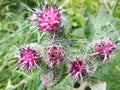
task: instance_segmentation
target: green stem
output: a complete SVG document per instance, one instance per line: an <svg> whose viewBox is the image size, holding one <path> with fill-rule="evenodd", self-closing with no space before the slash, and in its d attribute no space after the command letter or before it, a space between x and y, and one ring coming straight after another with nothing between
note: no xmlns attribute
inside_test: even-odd
<svg viewBox="0 0 120 90"><path fill-rule="evenodd" d="M106 2L106 0L101 0L101 1L106 9L107 11L108 9L108 11L112 16L112 13L109 7Z"/></svg>
<svg viewBox="0 0 120 90"><path fill-rule="evenodd" d="M112 11L112 15L114 15L115 12L117 7L120 0L117 0L114 6Z"/></svg>

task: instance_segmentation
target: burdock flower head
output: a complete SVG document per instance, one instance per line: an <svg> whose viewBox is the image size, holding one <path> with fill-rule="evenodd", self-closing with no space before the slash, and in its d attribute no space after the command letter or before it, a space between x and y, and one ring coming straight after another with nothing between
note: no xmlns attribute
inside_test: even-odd
<svg viewBox="0 0 120 90"><path fill-rule="evenodd" d="M75 80L81 79L80 80L82 81L84 76L89 74L90 72L89 67L86 63L84 59L81 59L77 57L76 56L75 60L70 60L70 68L69 72L74 79Z"/></svg>
<svg viewBox="0 0 120 90"><path fill-rule="evenodd" d="M21 48L19 54L20 55L19 58L21 68L26 68L24 69L31 70L32 69L36 66L38 66L37 63L40 58L40 54L37 50L37 45L39 47L37 44L33 43L28 45L27 45ZM35 48L36 48L36 49L35 50Z"/></svg>
<svg viewBox="0 0 120 90"><path fill-rule="evenodd" d="M47 61L48 65L52 68L54 66L60 65L59 64L62 60L64 55L63 48L62 50L61 46L54 44L50 46L47 52Z"/></svg>
<svg viewBox="0 0 120 90"><path fill-rule="evenodd" d="M103 62L110 56L116 47L116 44L111 41L110 38L105 38L104 40L98 43L96 43L93 51L93 55L97 56L98 58L103 60Z"/></svg>
<svg viewBox="0 0 120 90"><path fill-rule="evenodd" d="M36 21L38 27L41 32L41 30L44 31L48 31L46 32L50 31L48 32L55 31L56 31L58 26L59 28L62 24L61 23L61 15L60 10L56 7L58 6L54 5L48 6L47 4L47 0L45 0L45 5L40 5L39 8L35 8L33 14L34 15L30 17L30 19Z"/></svg>

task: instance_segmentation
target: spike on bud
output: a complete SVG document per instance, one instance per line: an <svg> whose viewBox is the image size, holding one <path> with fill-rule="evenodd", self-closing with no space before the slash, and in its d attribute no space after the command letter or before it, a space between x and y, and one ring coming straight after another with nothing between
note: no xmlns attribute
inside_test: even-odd
<svg viewBox="0 0 120 90"><path fill-rule="evenodd" d="M82 81L84 76L85 76L85 75L90 73L89 67L86 63L84 59L81 59L77 57L76 56L75 60L71 60L70 63L70 68L69 72L74 79L75 81L79 79Z"/></svg>
<svg viewBox="0 0 120 90"><path fill-rule="evenodd" d="M52 68L54 66L60 65L58 64L62 61L64 54L64 53L62 49L59 45L54 44L52 45L51 45L47 52L47 61L48 65Z"/></svg>

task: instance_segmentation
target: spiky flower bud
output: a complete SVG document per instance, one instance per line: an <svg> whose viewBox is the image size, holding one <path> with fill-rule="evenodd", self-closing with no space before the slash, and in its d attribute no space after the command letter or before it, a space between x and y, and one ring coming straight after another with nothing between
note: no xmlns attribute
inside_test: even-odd
<svg viewBox="0 0 120 90"><path fill-rule="evenodd" d="M108 57L109 59L109 57L112 53L116 47L116 44L111 41L110 38L105 38L103 41L96 43L94 48L93 51L93 56L95 56L100 59L104 62Z"/></svg>
<svg viewBox="0 0 120 90"><path fill-rule="evenodd" d="M30 19L35 21L36 22L39 29L40 30L46 31L49 32L47 31L51 32L52 30L52 32L57 30L57 26L58 27L62 25L61 22L61 15L60 11L57 7L56 5L49 5L51 6L46 5L47 3L46 4L42 6L43 5L39 6L39 8L34 9L33 16L30 17Z"/></svg>
<svg viewBox="0 0 120 90"><path fill-rule="evenodd" d="M81 79L80 80L82 81L84 76L89 74L90 72L89 67L86 63L85 60L77 57L76 56L75 60L71 60L70 63L70 68L69 72L74 79L75 80Z"/></svg>
<svg viewBox="0 0 120 90"><path fill-rule="evenodd" d="M64 53L62 49L59 45L53 44L49 47L49 48L47 52L47 62L48 64L51 68L55 66L60 65L58 64L62 61L64 54Z"/></svg>
<svg viewBox="0 0 120 90"><path fill-rule="evenodd" d="M19 56L20 54L19 59L21 68L24 68L28 70L32 69L36 66L38 61L39 61L40 57L40 54L38 50L36 50L40 48L36 48L40 46L34 43L31 44L21 47L23 48L20 49Z"/></svg>
<svg viewBox="0 0 120 90"><path fill-rule="evenodd" d="M58 82L54 79L57 77L54 76L54 72L50 71L46 73L41 76L42 83L45 85L50 87L51 86L52 86Z"/></svg>

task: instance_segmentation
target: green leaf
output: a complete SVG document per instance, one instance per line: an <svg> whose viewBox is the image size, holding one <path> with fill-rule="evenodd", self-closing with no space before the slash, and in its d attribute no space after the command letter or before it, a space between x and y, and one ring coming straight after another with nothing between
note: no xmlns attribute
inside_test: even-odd
<svg viewBox="0 0 120 90"><path fill-rule="evenodd" d="M90 88L93 90L106 90L106 84L107 86L106 82L100 82L94 85L90 85Z"/></svg>
<svg viewBox="0 0 120 90"><path fill-rule="evenodd" d="M74 82L71 76L69 75L65 77L62 82L61 82L57 85L50 90L73 90L73 87L72 89Z"/></svg>
<svg viewBox="0 0 120 90"><path fill-rule="evenodd" d="M90 22L89 17L85 24L83 28L84 29L84 33L87 39L92 39L94 34L94 30L95 30L92 23Z"/></svg>
<svg viewBox="0 0 120 90"><path fill-rule="evenodd" d="M113 39L117 39L119 36L119 31L117 27L120 25L117 23L117 26L115 25L116 21L116 19L110 15L107 11L103 10L100 10L97 16L95 18L93 15L89 15L88 18L89 18L90 26L88 23L89 26L93 28L94 32L94 38L95 40L98 39L106 37L109 37ZM89 30L88 31L89 33Z"/></svg>
<svg viewBox="0 0 120 90"><path fill-rule="evenodd" d="M72 34L73 35L76 37L80 38L84 38L85 37L83 28L77 28L76 30L75 28Z"/></svg>
<svg viewBox="0 0 120 90"><path fill-rule="evenodd" d="M80 38L85 38L91 40L92 40L93 36L94 36L94 32L95 30L92 23L91 22L89 18L88 18L83 27L81 28L75 29L72 34L77 37Z"/></svg>

